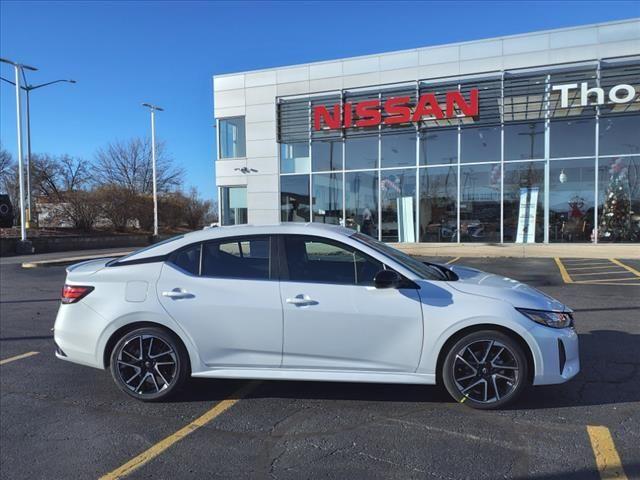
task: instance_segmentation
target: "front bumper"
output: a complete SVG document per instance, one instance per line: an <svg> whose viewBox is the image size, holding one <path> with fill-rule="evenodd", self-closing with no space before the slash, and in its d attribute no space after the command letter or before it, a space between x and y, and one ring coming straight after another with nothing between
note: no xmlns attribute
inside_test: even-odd
<svg viewBox="0 0 640 480"><path fill-rule="evenodd" d="M580 370L579 347L578 336L574 328L555 329L541 325L535 325L529 332L534 338L538 348L536 359L535 373L533 385L546 385L563 383L574 377Z"/></svg>

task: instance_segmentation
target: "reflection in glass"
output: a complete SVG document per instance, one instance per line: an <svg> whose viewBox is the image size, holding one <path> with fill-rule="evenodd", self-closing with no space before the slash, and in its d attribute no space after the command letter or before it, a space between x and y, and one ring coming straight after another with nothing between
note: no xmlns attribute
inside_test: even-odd
<svg viewBox="0 0 640 480"><path fill-rule="evenodd" d="M493 127L475 127L471 128L467 127L461 129L461 163L484 162L488 162L500 160L501 156L501 130L499 126Z"/></svg>
<svg viewBox="0 0 640 480"><path fill-rule="evenodd" d="M456 163L458 156L458 133L457 129L446 129L432 128L421 132L420 137L420 165L432 165Z"/></svg>
<svg viewBox="0 0 640 480"><path fill-rule="evenodd" d="M412 132L405 134L382 135L381 140L381 147L382 151L381 158L381 167L392 167L415 166L416 162L416 133Z"/></svg>
<svg viewBox="0 0 640 480"><path fill-rule="evenodd" d="M586 159L564 160L550 162L549 191L549 242L590 242L593 228L594 216L595 172L595 159Z"/></svg>
<svg viewBox="0 0 640 480"><path fill-rule="evenodd" d="M377 172L353 172L345 174L345 216L345 226L378 239L378 179Z"/></svg>
<svg viewBox="0 0 640 480"><path fill-rule="evenodd" d="M615 116L601 117L599 121L599 149L600 155L635 154L640 154L640 115L634 115L632 116Z"/></svg>
<svg viewBox="0 0 640 480"><path fill-rule="evenodd" d="M552 121L550 128L550 158L593 156L595 152L595 120L591 119L574 120Z"/></svg>
<svg viewBox="0 0 640 480"><path fill-rule="evenodd" d="M415 169L385 171L381 172L380 188L382 219L381 229L382 233L381 241L392 242L416 242L415 227L415 204L416 182L416 173Z"/></svg>
<svg viewBox="0 0 640 480"><path fill-rule="evenodd" d="M219 119L219 127L220 131L219 135L220 143L220 158L235 158L244 157L246 153L245 128L245 117L237 117L233 118Z"/></svg>
<svg viewBox="0 0 640 480"><path fill-rule="evenodd" d="M247 224L247 210L246 187L221 187L221 212L222 216L221 221L221 225L226 225Z"/></svg>
<svg viewBox="0 0 640 480"><path fill-rule="evenodd" d="M598 178L599 183L598 190L598 242L640 242L640 155L632 157L600 158Z"/></svg>
<svg viewBox="0 0 640 480"><path fill-rule="evenodd" d="M322 171L342 170L343 166L343 144L341 140L333 140L329 141L312 141L312 172Z"/></svg>
<svg viewBox="0 0 640 480"><path fill-rule="evenodd" d="M378 136L368 136L366 137L357 137L347 138L345 145L346 152L345 165L345 169L349 170L362 169L368 169L377 168L378 164Z"/></svg>
<svg viewBox="0 0 640 480"><path fill-rule="evenodd" d="M504 167L503 194L504 207L503 238L505 242L526 243L543 242L544 238L544 162L518 162L516 163L505 163Z"/></svg>
<svg viewBox="0 0 640 480"><path fill-rule="evenodd" d="M280 159L281 163L281 173L308 173L310 168L309 146L308 142L296 142L298 143L281 144L281 155Z"/></svg>
<svg viewBox="0 0 640 480"><path fill-rule="evenodd" d="M309 175L289 175L280 177L281 187L281 221L286 222L310 222L309 193Z"/></svg>
<svg viewBox="0 0 640 480"><path fill-rule="evenodd" d="M460 190L461 194L460 205L460 242L500 242L500 164L484 164L484 165L462 166L460 170Z"/></svg>
<svg viewBox="0 0 640 480"><path fill-rule="evenodd" d="M544 122L528 122L530 123L505 124L504 129L504 150L505 160L536 159L540 159L544 158Z"/></svg>
<svg viewBox="0 0 640 480"><path fill-rule="evenodd" d="M457 166L450 167L437 167L420 169L420 184L419 215L420 235L419 242L457 242Z"/></svg>
<svg viewBox="0 0 640 480"><path fill-rule="evenodd" d="M333 173L329 174L315 174L312 176L313 198L313 222L333 224L343 224L342 196L342 173Z"/></svg>

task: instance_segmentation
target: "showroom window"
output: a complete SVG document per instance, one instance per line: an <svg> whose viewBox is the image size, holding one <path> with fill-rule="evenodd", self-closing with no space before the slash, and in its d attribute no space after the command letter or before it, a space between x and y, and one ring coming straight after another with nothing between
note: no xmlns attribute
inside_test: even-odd
<svg viewBox="0 0 640 480"><path fill-rule="evenodd" d="M504 160L543 159L545 156L544 150L545 128L543 122L526 122L528 123L505 124L504 129Z"/></svg>
<svg viewBox="0 0 640 480"><path fill-rule="evenodd" d="M343 170L343 142L340 140L331 140L329 141L312 141L312 152L311 156L312 160L312 171L316 172L323 171Z"/></svg>
<svg viewBox="0 0 640 480"><path fill-rule="evenodd" d="M246 224L248 220L247 215L247 200L246 187L242 186L236 187L220 187L221 207L221 225L227 225Z"/></svg>
<svg viewBox="0 0 640 480"><path fill-rule="evenodd" d="M281 148L280 163L281 173L308 173L310 170L310 163L309 146L308 142L299 142L295 143L281 144Z"/></svg>
<svg viewBox="0 0 640 480"><path fill-rule="evenodd" d="M381 140L381 168L416 166L416 153L417 141L415 132L404 134L382 135Z"/></svg>
<svg viewBox="0 0 640 480"><path fill-rule="evenodd" d="M378 237L378 174L375 170L366 172L351 172L345 173L345 226L377 239Z"/></svg>
<svg viewBox="0 0 640 480"><path fill-rule="evenodd" d="M461 163L488 162L499 160L501 157L501 128L498 126L490 127L472 127L474 128L465 127L461 129L461 151L460 153Z"/></svg>
<svg viewBox="0 0 640 480"><path fill-rule="evenodd" d="M598 242L640 242L640 156L626 156L622 157L599 158L598 178Z"/></svg>
<svg viewBox="0 0 640 480"><path fill-rule="evenodd" d="M420 242L457 242L457 166L450 167L434 167L420 169L420 187L419 210Z"/></svg>
<svg viewBox="0 0 640 480"><path fill-rule="evenodd" d="M420 133L420 165L433 165L457 163L458 155L458 129L453 129L431 128Z"/></svg>
<svg viewBox="0 0 640 480"><path fill-rule="evenodd" d="M500 242L500 164L461 165L460 172L460 242Z"/></svg>
<svg viewBox="0 0 640 480"><path fill-rule="evenodd" d="M396 170L382 171L380 185L381 213L382 218L381 227L381 240L387 242L416 242L415 223L416 169L406 169L404 170Z"/></svg>
<svg viewBox="0 0 640 480"><path fill-rule="evenodd" d="M640 115L633 115L629 116L604 116L599 119L599 155L605 155L640 154Z"/></svg>
<svg viewBox="0 0 640 480"><path fill-rule="evenodd" d="M310 216L309 175L287 175L280 177L281 195L281 221L286 222L310 222Z"/></svg>
<svg viewBox="0 0 640 480"><path fill-rule="evenodd" d="M364 137L355 137L347 138L345 145L346 154L345 165L345 170L368 169L378 168L378 136L366 136Z"/></svg>
<svg viewBox="0 0 640 480"><path fill-rule="evenodd" d="M232 118L218 119L219 137L219 158L225 159L228 158L241 158L246 156L245 121L245 117L236 117Z"/></svg>
<svg viewBox="0 0 640 480"><path fill-rule="evenodd" d="M570 120L558 120L550 122L550 158L594 156L595 152L595 119L572 119Z"/></svg>
<svg viewBox="0 0 640 480"><path fill-rule="evenodd" d="M343 180L343 173L328 173L326 174L314 174L312 177L313 199L313 221L315 222L339 225L343 224L343 190L342 186Z"/></svg>
<svg viewBox="0 0 640 480"><path fill-rule="evenodd" d="M595 169L595 159L579 159L551 161L549 169L549 242L591 242L594 223Z"/></svg>
<svg viewBox="0 0 640 480"><path fill-rule="evenodd" d="M545 167L544 162L513 162L504 164L503 197L503 209L504 213L503 230L503 242L528 243L542 242L544 238L544 173Z"/></svg>

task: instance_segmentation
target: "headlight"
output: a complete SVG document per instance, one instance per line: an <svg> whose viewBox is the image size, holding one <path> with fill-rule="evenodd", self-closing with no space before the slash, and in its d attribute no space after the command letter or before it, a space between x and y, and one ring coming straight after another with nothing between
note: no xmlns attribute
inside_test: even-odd
<svg viewBox="0 0 640 480"><path fill-rule="evenodd" d="M545 311L517 308L517 310L532 320L543 325L555 328L565 328L573 326L573 318L570 312L561 312Z"/></svg>

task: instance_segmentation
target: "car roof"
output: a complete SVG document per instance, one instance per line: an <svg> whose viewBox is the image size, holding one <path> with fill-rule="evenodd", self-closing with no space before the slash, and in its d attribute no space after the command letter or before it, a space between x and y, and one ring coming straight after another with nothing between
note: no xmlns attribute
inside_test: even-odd
<svg viewBox="0 0 640 480"><path fill-rule="evenodd" d="M165 255L172 252L181 247L193 243L221 238L255 235L291 234L315 235L327 238L339 239L350 236L354 233L354 230L335 225L316 223L302 223L291 222L266 225L253 225L249 224L217 227L210 227L178 236L134 252L126 257L126 261L135 260Z"/></svg>

